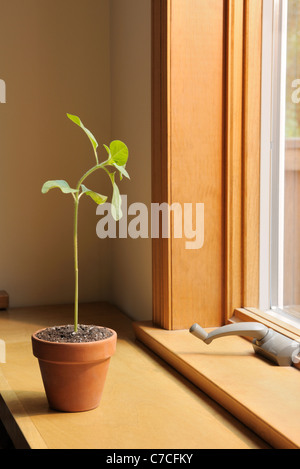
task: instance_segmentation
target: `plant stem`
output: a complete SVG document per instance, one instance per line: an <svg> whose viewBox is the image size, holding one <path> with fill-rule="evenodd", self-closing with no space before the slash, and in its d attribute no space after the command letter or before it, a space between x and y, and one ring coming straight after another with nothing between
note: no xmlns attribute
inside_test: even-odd
<svg viewBox="0 0 300 469"><path fill-rule="evenodd" d="M75 197L74 208L74 258L75 280L75 293L74 314L74 331L77 332L78 328L78 219L79 199L78 192L77 192Z"/></svg>
<svg viewBox="0 0 300 469"><path fill-rule="evenodd" d="M88 176L100 168L105 169L105 165L107 164L107 161L103 162L105 163L97 164L97 165L93 167L84 174L79 181L76 188L79 192L81 185Z"/></svg>
<svg viewBox="0 0 300 469"><path fill-rule="evenodd" d="M107 163L107 161L101 164L98 164L85 173L78 182L76 195L74 197L74 259L75 281L75 289L74 312L74 331L77 332L78 328L78 280L79 276L78 261L78 219L79 201L80 197L79 193L81 185L88 176L97 170L101 168L106 170L105 166Z"/></svg>

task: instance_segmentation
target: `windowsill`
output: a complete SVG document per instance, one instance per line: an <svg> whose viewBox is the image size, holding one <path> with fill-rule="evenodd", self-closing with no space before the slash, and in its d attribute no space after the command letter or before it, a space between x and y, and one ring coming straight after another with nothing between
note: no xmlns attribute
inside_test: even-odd
<svg viewBox="0 0 300 469"><path fill-rule="evenodd" d="M255 354L251 342L243 338L234 336L226 337L215 341L208 346L190 334L188 330L169 331L153 326L152 322L136 322L134 326L136 337L188 379L225 408L275 448L289 449L300 448L300 402L299 398L300 374L294 367L280 367L273 364Z"/></svg>
<svg viewBox="0 0 300 469"><path fill-rule="evenodd" d="M99 407L89 412L63 413L49 409L36 358L32 355L31 334L36 330L50 325L61 324L68 324L73 314L73 305L50 306L9 309L0 313L0 326L1 338L6 342L6 363L0 365L0 418L17 449L29 448L36 449L103 449L110 450L165 449L170 450L189 449L270 449L268 444L239 422L221 407L170 369L164 361L160 360L137 342L132 327L132 321L115 307L106 303L80 304L80 316L87 324L99 324L115 329L118 334L117 350L111 361L103 395Z"/></svg>

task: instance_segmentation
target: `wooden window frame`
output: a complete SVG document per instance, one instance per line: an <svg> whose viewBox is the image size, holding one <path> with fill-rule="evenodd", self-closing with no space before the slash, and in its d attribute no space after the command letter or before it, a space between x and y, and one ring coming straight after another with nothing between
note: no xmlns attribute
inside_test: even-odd
<svg viewBox="0 0 300 469"><path fill-rule="evenodd" d="M198 7L196 0L187 3L176 0L152 0L152 190L152 202L167 203L203 202L205 206L205 236L204 247L195 257L194 253L186 251L182 242L172 239L172 223L170 239L154 239L152 244L153 260L153 323L169 330L185 328L197 318L205 326L221 325L225 318L223 307L224 301L224 292L221 286L221 279L224 274L223 237L224 223L224 178L223 169L224 161L218 156L223 153L224 145L223 125L225 117L223 111L225 97L223 80L224 66L223 60L224 50L223 35L224 19L221 12L214 21L214 10L206 9L208 16L206 23L199 17L199 27L205 28L206 34L210 34L209 19L214 22L213 26L217 36L217 41L207 41L197 35L197 19L192 18L191 9ZM207 126L204 113L195 111L195 119L201 122L198 126L209 142L204 144L198 154L194 151L191 158L193 168L198 175L199 181L187 170L185 160L189 166L189 146L196 140L195 147L199 142L196 127L190 117L189 110L198 102L200 110L202 99L206 98L202 88L208 90L218 117L215 122L211 111ZM182 41L181 22L181 15L185 16L185 32L192 31L190 43L186 44ZM193 91L186 94L183 85L186 79L193 80ZM213 290L218 283L218 295L206 295L206 286L209 282ZM200 57L199 61L194 61L193 56L200 48L204 49L205 58ZM193 284L188 295L181 278ZM209 80L204 70L208 64L210 68ZM208 233L217 226L214 237ZM223 9L223 2L214 1L215 7L218 2ZM201 9L205 4L200 0ZM210 106L206 99L206 109ZM209 168L206 162L209 156ZM214 133L214 125L218 127ZM197 43L200 38L201 46ZM210 174L207 179L206 171ZM214 96L215 89L218 96Z"/></svg>
<svg viewBox="0 0 300 469"><path fill-rule="evenodd" d="M153 324L168 330L188 328L194 322L198 322L204 327L216 327L235 321L258 321L294 339L299 340L300 331L263 311L259 310L260 288L260 197L261 133L262 47L263 0L226 0L218 2L224 14L223 33L223 124L222 179L216 182L222 186L222 200L220 209L224 214L221 221L222 239L220 266L222 274L221 311L213 315L200 307L193 315L188 313L184 301L180 303L180 321L174 313L173 285L172 269L180 269L180 259L172 240L161 238L152 240L153 284ZM172 59L172 3L178 6L182 0L152 0L152 202L173 202L172 191L173 178L172 119L171 93ZM201 169L205 174L206 180L213 184L215 175L209 166L202 163ZM214 297L213 277L207 296ZM213 234L208 231L207 238ZM199 268L194 272L199 275ZM189 182L183 182L183 186Z"/></svg>
<svg viewBox="0 0 300 469"><path fill-rule="evenodd" d="M226 215L221 217L222 257L219 261L222 278L221 305L222 311L212 316L200 308L191 316L183 300L179 305L181 309L179 322L175 316L174 309L172 269L180 269L181 258L173 244L172 237L152 239L153 295L153 311L152 322L155 326L169 331L189 328L194 321L205 327L218 327L228 323L243 321L257 321L295 340L300 340L300 330L259 309L260 269L260 195L261 115L262 36L263 0L215 0L215 4L223 7L224 22L223 41L223 121L222 152L219 156L222 160L222 177L218 182L223 188L220 210ZM172 193L173 175L172 168L174 164L171 145L172 138L171 77L171 42L172 2L177 6L184 0L152 0L152 203L173 203ZM206 179L214 183L214 177L208 164L201 167ZM206 295L210 300L214 295L214 278ZM204 8L206 0L198 0ZM183 186L188 184L183 180ZM187 285L186 290L190 293Z"/></svg>
<svg viewBox="0 0 300 469"><path fill-rule="evenodd" d="M258 308L259 296L259 268L260 150L261 39L262 25L262 0L243 1L227 0L219 3L224 9L224 66L223 86L224 96L223 111L223 159L222 200L223 206L222 237L223 241L221 265L223 278L222 305L223 313L207 324L207 312L199 310L196 320L200 323L209 326L219 326L229 321L236 308L249 307ZM152 176L152 202L172 202L172 152L170 142L172 138L170 92L171 56L171 32L172 0L152 0ZM172 306L172 263L175 249L171 239L153 239L153 323L168 330L189 327L191 320L190 315L178 324L174 320ZM208 166L201 166L208 179L215 177Z"/></svg>
<svg viewBox="0 0 300 469"><path fill-rule="evenodd" d="M209 202L209 206L217 209L217 213L206 225L203 253L195 253L191 269L192 275L187 270L182 246L170 238L153 239L153 321L133 323L136 337L186 377L276 448L299 448L299 442L293 430L298 424L299 407L298 400L299 373L294 366L285 371L253 357L252 345L240 337L230 337L224 346L221 341L216 341L216 348L211 353L200 343L195 344L194 339L187 329L196 321L203 327L218 327L230 322L258 321L294 339L299 340L299 331L259 310L260 190L262 27L263 0L187 0L152 0L152 202L173 204L175 196L186 197L181 187L186 188L192 202ZM207 163L201 152L198 163L203 177L196 188L206 200L197 200L177 153L180 152L177 130L182 139L184 151L188 152L185 136L176 124L182 118L182 127L186 132L186 111L183 101L176 102L176 93L186 91L177 87L175 72L183 76L172 49L173 43L186 49L180 53L182 61L196 50L193 43L183 44L178 30L174 34L174 8L179 8L179 16L186 20L183 4L188 8L199 7L206 16L208 2L210 11L218 15L218 22L212 25L210 30L203 28L208 34L216 34L217 46L212 43L212 50L204 49L216 60L216 51L222 52L222 71L217 67L222 83L215 80L213 63L208 63L207 69L200 64L197 70L192 62L190 75L198 74L199 82L206 72L210 78L203 83L211 84L210 79L217 85L219 94L216 139L220 142L220 122L222 135L218 155ZM187 296L182 295L182 286L178 282L178 272L182 268L183 282L196 281L185 285ZM193 19L187 30L195 35ZM206 106L209 133L211 116ZM196 37L202 47L207 38ZM210 263L216 263L218 268L210 270ZM294 398L284 400L285 392ZM254 375L258 378L255 387L252 379ZM214 237L215 244L205 243ZM200 292L194 292L198 281ZM204 281L208 270L209 283ZM209 151L215 156L213 144ZM265 399L275 393L277 398ZM195 93L195 100L199 102L199 94ZM209 135L208 147L213 138ZM187 105L195 105L191 99ZM277 410L274 420L274 405Z"/></svg>

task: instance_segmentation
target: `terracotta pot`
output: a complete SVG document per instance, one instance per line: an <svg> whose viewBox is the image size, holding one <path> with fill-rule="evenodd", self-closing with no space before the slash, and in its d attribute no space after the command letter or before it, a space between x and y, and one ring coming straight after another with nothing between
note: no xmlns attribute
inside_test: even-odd
<svg viewBox="0 0 300 469"><path fill-rule="evenodd" d="M113 335L101 341L81 343L59 343L42 340L36 337L39 331L32 335L32 342L33 354L38 359L45 390L49 405L53 409L68 412L78 412L90 410L96 408L100 402L104 386L110 360L116 349L117 333L111 329Z"/></svg>

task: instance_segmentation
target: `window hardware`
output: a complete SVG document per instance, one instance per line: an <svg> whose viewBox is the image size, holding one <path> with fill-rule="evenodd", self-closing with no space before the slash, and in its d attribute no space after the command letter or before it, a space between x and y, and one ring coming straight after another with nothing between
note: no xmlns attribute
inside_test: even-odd
<svg viewBox="0 0 300 469"><path fill-rule="evenodd" d="M209 344L215 339L226 336L233 335L254 337L252 344L255 352L261 355L275 363L279 366L290 366L294 363L298 363L300 351L300 343L289 338L259 323L251 322L240 323L227 325L216 329L209 333L196 323L192 325L189 331L195 336L203 341L204 343Z"/></svg>

